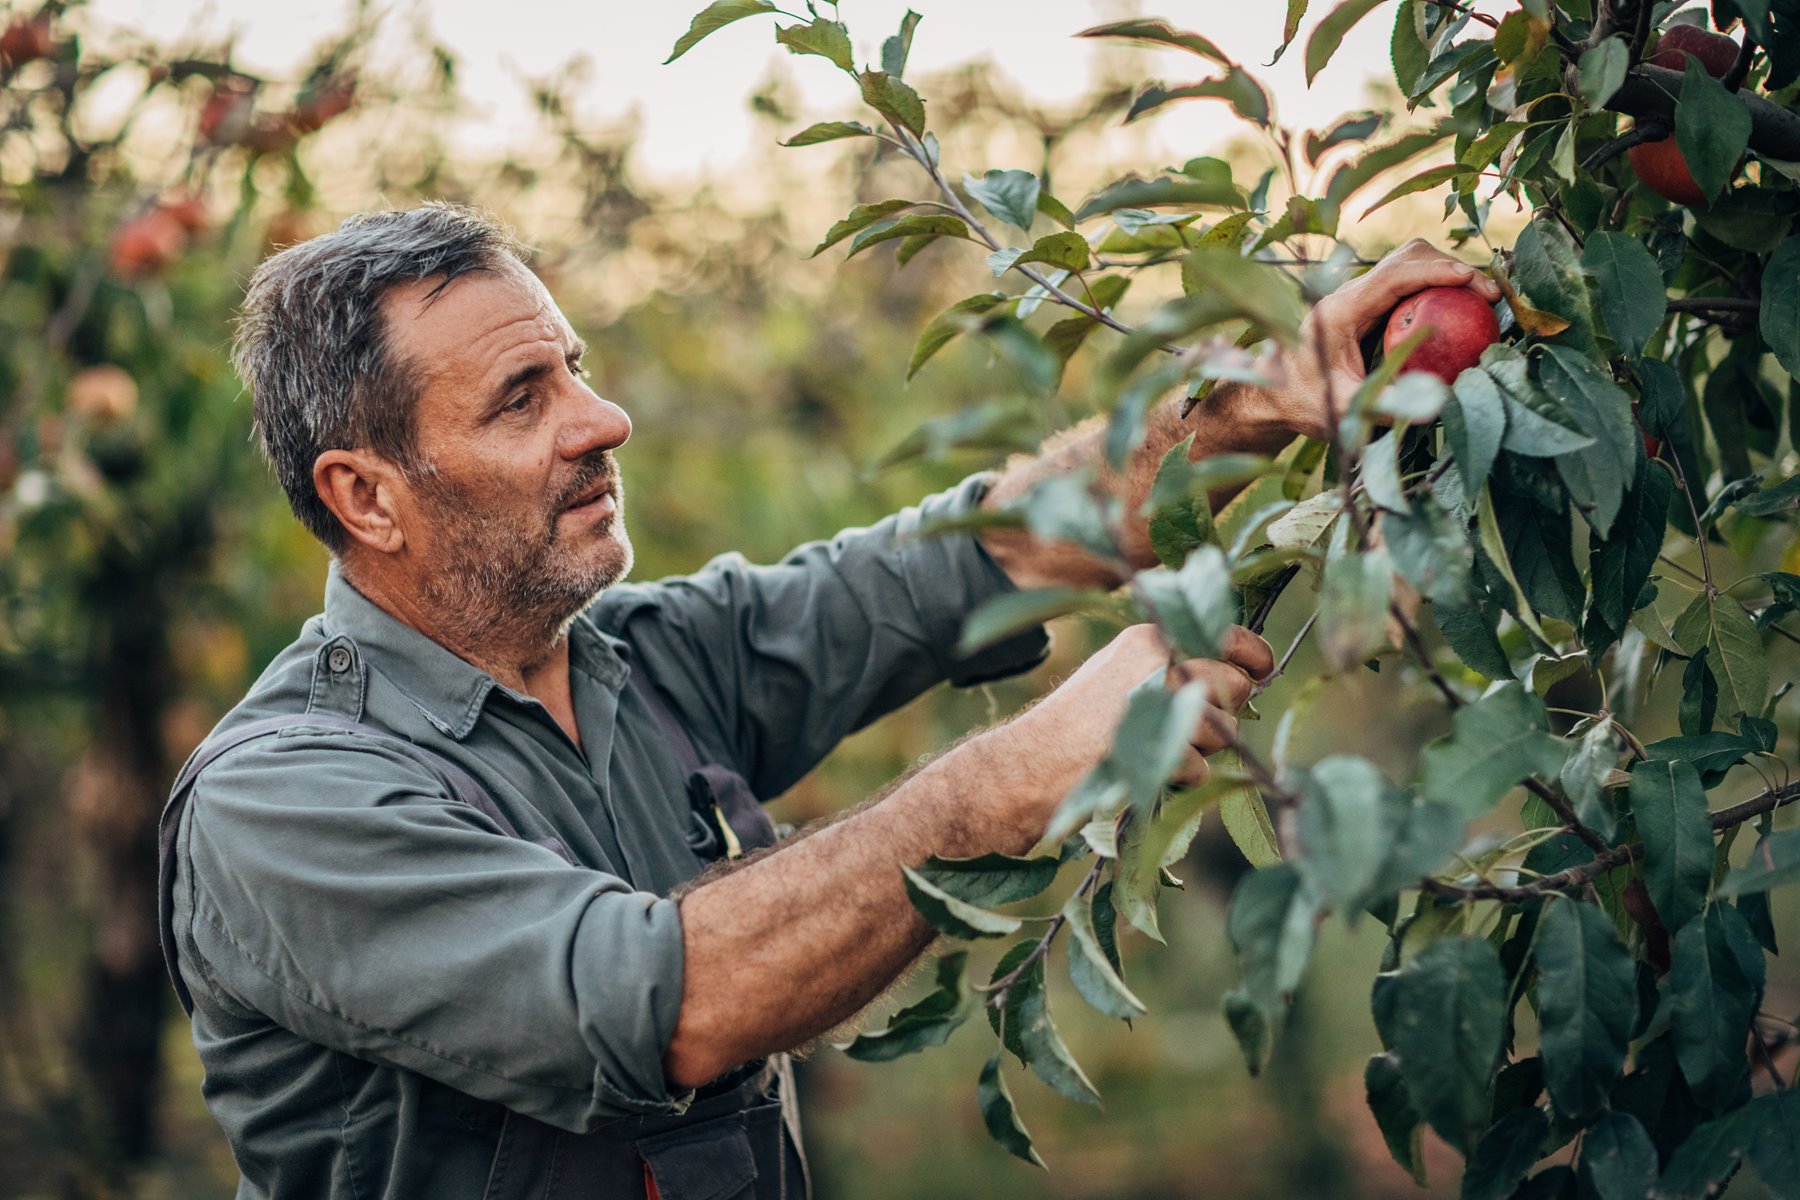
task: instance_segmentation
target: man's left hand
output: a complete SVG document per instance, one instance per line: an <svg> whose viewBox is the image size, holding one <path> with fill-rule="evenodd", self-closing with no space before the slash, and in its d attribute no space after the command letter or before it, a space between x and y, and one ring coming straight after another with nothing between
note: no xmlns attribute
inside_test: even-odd
<svg viewBox="0 0 1800 1200"><path fill-rule="evenodd" d="M1421 239L1413 239L1383 258L1377 265L1318 302L1300 327L1300 344L1281 353L1281 382L1264 390L1273 418L1293 432L1328 440L1366 374L1360 343L1403 299L1427 288L1467 286L1491 304L1502 296L1498 285L1466 263L1453 258Z"/></svg>

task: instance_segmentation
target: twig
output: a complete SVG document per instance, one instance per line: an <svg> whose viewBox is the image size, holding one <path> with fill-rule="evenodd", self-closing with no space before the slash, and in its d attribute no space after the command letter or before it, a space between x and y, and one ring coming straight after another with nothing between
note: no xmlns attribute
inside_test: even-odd
<svg viewBox="0 0 1800 1200"><path fill-rule="evenodd" d="M1496 31L1499 27L1499 23L1497 19L1487 14L1479 12L1466 5L1458 3L1453 0L1427 0L1431 5L1452 11L1468 17Z"/></svg>
<svg viewBox="0 0 1800 1200"><path fill-rule="evenodd" d="M1007 974L987 985L974 985L977 989L990 993L987 1003L999 1009L1004 1009L1009 989L1017 983L1031 967L1046 956L1055 938L1067 921L1067 917L1059 912L1051 921L1031 951ZM1095 883L1109 859L1099 857L1075 891L1076 896L1084 896ZM1128 812L1121 820L1120 830L1131 817Z"/></svg>
<svg viewBox="0 0 1800 1200"><path fill-rule="evenodd" d="M1246 623L1246 627L1250 632L1260 635L1277 602L1286 588L1300 570L1300 563L1291 563L1269 582L1269 592Z"/></svg>
<svg viewBox="0 0 1800 1200"><path fill-rule="evenodd" d="M1760 311L1761 300L1742 297L1683 297L1667 300L1666 311L1680 313L1702 313L1710 311L1721 311L1755 313Z"/></svg>
<svg viewBox="0 0 1800 1200"><path fill-rule="evenodd" d="M1465 703L1450 686L1431 658L1429 651L1417 629L1401 610L1397 604L1390 602L1389 609L1391 615L1399 625L1406 641L1422 669L1453 711L1460 709Z"/></svg>
<svg viewBox="0 0 1800 1200"><path fill-rule="evenodd" d="M1673 454L1668 457L1695 526L1696 540L1701 558L1703 583L1709 597L1717 597L1718 591L1711 568L1707 532L1701 523L1700 515L1678 456Z"/></svg>
<svg viewBox="0 0 1800 1200"><path fill-rule="evenodd" d="M1754 1042L1761 1054L1763 1065L1777 1090L1785 1089L1787 1085L1775 1062L1771 1049L1761 1032L1752 1021L1752 1034Z"/></svg>
<svg viewBox="0 0 1800 1200"><path fill-rule="evenodd" d="M1666 123L1654 118L1647 118L1638 122L1632 129L1613 139L1592 153L1581 165L1581 171L1591 174L1615 158L1637 145L1647 142L1659 141L1669 136L1671 129Z"/></svg>
<svg viewBox="0 0 1800 1200"><path fill-rule="evenodd" d="M1739 92L1751 68L1757 45L1746 26L1743 39L1733 63L1721 81L1727 91L1734 93Z"/></svg>
<svg viewBox="0 0 1800 1200"><path fill-rule="evenodd" d="M1300 646L1306 639L1318 620L1318 613L1316 609L1307 619L1271 673L1253 686L1251 698L1261 694L1283 675Z"/></svg>

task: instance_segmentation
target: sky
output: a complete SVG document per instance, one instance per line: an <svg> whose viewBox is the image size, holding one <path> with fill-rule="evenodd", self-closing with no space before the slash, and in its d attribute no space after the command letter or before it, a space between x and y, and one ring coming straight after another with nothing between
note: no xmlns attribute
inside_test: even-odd
<svg viewBox="0 0 1800 1200"><path fill-rule="evenodd" d="M773 69L784 69L803 106L803 120L861 117L851 82L820 58L795 59L775 43L771 18L750 18L713 35L672 65L660 65L704 0L624 4L612 0L398 0L391 9L400 24L418 15L459 57L463 90L481 114L458 131L459 142L471 148L504 144L533 129L523 80L549 76L576 56L591 65L582 116L601 125L634 118L641 129L635 162L651 178L717 176L769 152L767 129L754 124L744 101ZM1387 74L1390 12L1380 9L1351 32L1333 62L1308 89L1304 79L1302 50L1318 14L1309 17L1293 49L1274 67L1263 67L1279 43L1284 6L1275 0L1149 0L1141 7L1122 0L910 0L923 17L914 40L908 78L982 59L994 62L1021 94L1045 104L1086 92L1104 45L1070 35L1097 23L1135 15L1156 16L1204 34L1260 77L1275 97L1284 121L1316 127L1364 104L1369 80ZM234 33L238 59L245 68L275 77L292 76L313 46L346 24L350 3L280 4L255 0L93 0L89 11L100 23L173 35ZM1154 134L1178 158L1216 148L1241 128L1218 101L1190 101L1152 117ZM897 28L909 0L846 0L841 8L860 62L878 60L880 43ZM1142 50L1142 75L1176 85L1216 74L1209 63L1180 51ZM786 0L785 7L801 11L803 0Z"/></svg>

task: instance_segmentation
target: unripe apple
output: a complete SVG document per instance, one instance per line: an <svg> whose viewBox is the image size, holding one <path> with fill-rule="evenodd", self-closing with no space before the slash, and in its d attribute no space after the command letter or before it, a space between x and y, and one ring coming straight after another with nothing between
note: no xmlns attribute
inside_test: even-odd
<svg viewBox="0 0 1800 1200"><path fill-rule="evenodd" d="M1403 371L1433 374L1449 385L1464 370L1478 364L1482 351L1499 340L1499 322L1490 304L1470 288L1460 287L1430 287L1403 300L1390 316L1383 337L1384 352L1390 353L1421 328L1429 331L1408 359Z"/></svg>
<svg viewBox="0 0 1800 1200"><path fill-rule="evenodd" d="M123 222L115 232L110 253L111 267L116 274L129 278L147 277L158 273L178 258L186 244L186 231L180 221L167 209L157 206Z"/></svg>
<svg viewBox="0 0 1800 1200"><path fill-rule="evenodd" d="M1672 202L1687 206L1702 204L1707 198L1692 176L1673 135L1656 141L1637 144L1629 149L1628 158L1633 170L1648 188ZM1676 25L1663 34L1656 51L1646 59L1649 64L1684 72L1688 54L1694 55L1713 78L1722 78L1728 73L1738 54L1738 44L1730 38L1692 25Z"/></svg>

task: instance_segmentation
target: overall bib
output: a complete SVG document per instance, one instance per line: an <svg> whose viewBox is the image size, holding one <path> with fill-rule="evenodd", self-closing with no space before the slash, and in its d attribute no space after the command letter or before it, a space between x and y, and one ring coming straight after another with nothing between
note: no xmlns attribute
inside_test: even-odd
<svg viewBox="0 0 1800 1200"><path fill-rule="evenodd" d="M644 1195L653 1200L805 1200L811 1191L800 1141L791 1065L785 1054L746 1065L699 1090L684 1112L619 1118L580 1135L507 1110L483 1200L607 1200ZM252 721L207 744L190 759L177 778L159 825L159 924L165 960L183 1010L191 1015L194 1002L179 973L173 925L174 850L179 821L200 771L232 749L296 725L346 729L392 744L422 761L442 779L456 799L484 813L506 836L522 837L473 776L436 752L331 710L329 700L339 689L317 685L332 671L331 656L349 654L342 636L322 645L313 666L315 683L307 712ZM718 764L704 764L653 682L634 674L628 680L656 716L669 749L686 777L690 804L687 844L703 859L733 857L776 841L776 830L742 776ZM560 840L531 839L575 865Z"/></svg>

